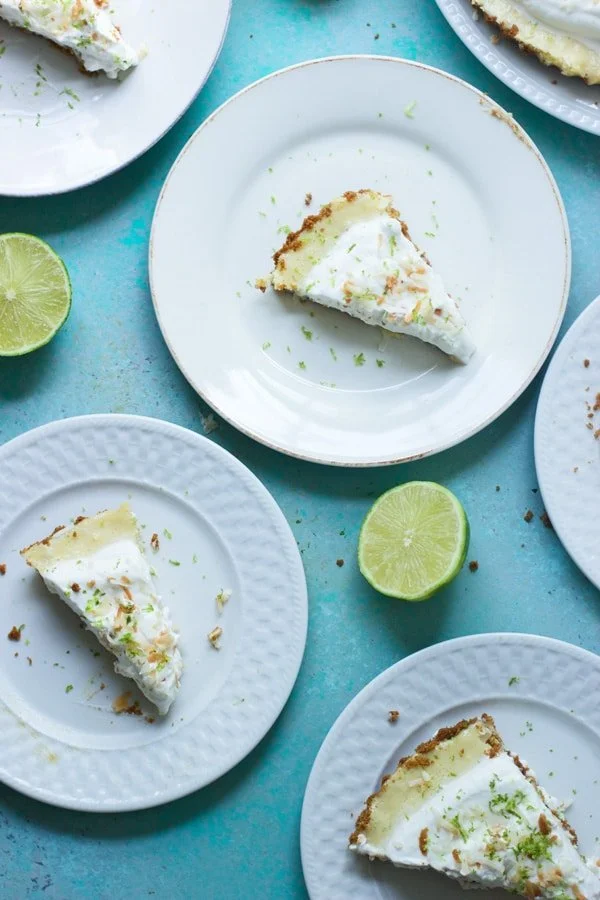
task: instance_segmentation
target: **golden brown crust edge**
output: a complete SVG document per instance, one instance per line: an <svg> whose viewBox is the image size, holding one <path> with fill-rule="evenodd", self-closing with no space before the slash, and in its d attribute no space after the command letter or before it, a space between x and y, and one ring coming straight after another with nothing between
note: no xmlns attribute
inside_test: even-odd
<svg viewBox="0 0 600 900"><path fill-rule="evenodd" d="M302 235L313 230L317 226L319 222L331 216L332 212L332 208L331 204L325 204L317 214L307 216L303 221L301 226L297 231L291 232L287 235L286 240L280 249L275 252L273 256L273 260L276 267L277 267L282 256L287 252L297 250L302 246ZM342 196L350 203L355 201L360 195L376 193L371 189L364 188L357 191L346 191ZM401 222L402 230L406 237L410 238L406 224L400 219L400 215L398 211L390 205L387 210L388 214ZM281 269L285 266L279 266Z"/></svg>
<svg viewBox="0 0 600 900"><path fill-rule="evenodd" d="M554 63L547 61L536 49L520 40L518 36L519 29L516 25L510 26L506 26L494 16L489 14L482 8L477 0L471 0L471 4L483 17L486 22L498 28L501 36L506 38L515 42L521 51L528 54L536 57L541 63L549 68L556 68L558 72L566 77L572 77L579 78L588 85L594 84L582 75L569 74L562 71L560 67Z"/></svg>
<svg viewBox="0 0 600 900"><path fill-rule="evenodd" d="M495 722L492 717L487 714L481 716L462 720L453 726L439 729L433 738L417 746L414 753L409 756L400 759L396 771L400 768L424 767L431 764L429 754L433 753L441 743L452 739L479 720L483 721L492 731L487 741L490 747L490 757L496 756L502 749L502 741L496 730ZM364 832L370 822L372 806L390 775L383 777L380 789L368 797L364 808L357 818L354 832L350 835L349 842L351 846L357 844L359 835Z"/></svg>

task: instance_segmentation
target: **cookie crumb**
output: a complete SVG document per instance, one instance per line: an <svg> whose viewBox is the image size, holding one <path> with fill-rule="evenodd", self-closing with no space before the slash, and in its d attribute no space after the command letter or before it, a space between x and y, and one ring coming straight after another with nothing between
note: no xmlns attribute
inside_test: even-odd
<svg viewBox="0 0 600 900"><path fill-rule="evenodd" d="M264 278L257 278L255 281L255 287L262 292L266 292L268 284L267 285L267 280Z"/></svg>
<svg viewBox="0 0 600 900"><path fill-rule="evenodd" d="M345 563L344 559L340 559L342 558L336 560L336 565L341 568L342 567L343 567Z"/></svg>
<svg viewBox="0 0 600 900"><path fill-rule="evenodd" d="M6 574L7 568L6 564L5 563L1 563L3 564L0 564L0 575L3 576Z"/></svg>
<svg viewBox="0 0 600 900"><path fill-rule="evenodd" d="M81 589L79 584L75 582L71 585L71 590L76 593L79 593Z"/></svg>
<svg viewBox="0 0 600 900"><path fill-rule="evenodd" d="M29 657L26 657L28 664L31 668L32 664L32 658L28 656Z"/></svg>
<svg viewBox="0 0 600 900"><path fill-rule="evenodd" d="M155 552L159 550L160 545L158 533L154 532L151 537L150 542L151 547Z"/></svg>
<svg viewBox="0 0 600 900"><path fill-rule="evenodd" d="M472 572L476 572L479 568L479 564L477 560L472 560L469 564L469 570Z"/></svg>
<svg viewBox="0 0 600 900"><path fill-rule="evenodd" d="M587 358L586 358L583 360L583 364L585 368L588 368L590 364L590 360Z"/></svg>
<svg viewBox="0 0 600 900"><path fill-rule="evenodd" d="M21 630L18 626L13 626L9 632L7 636L8 640L15 642L21 641Z"/></svg>
<svg viewBox="0 0 600 900"><path fill-rule="evenodd" d="M553 528L552 523L547 513L544 511L540 516L540 520L541 520L545 528L551 529Z"/></svg>
<svg viewBox="0 0 600 900"><path fill-rule="evenodd" d="M221 650L220 639L223 633L223 629L219 626L216 626L207 636L208 641L215 650Z"/></svg>
<svg viewBox="0 0 600 900"><path fill-rule="evenodd" d="M398 710L391 710L388 715L388 721L393 724L395 724L398 720L400 715Z"/></svg>
<svg viewBox="0 0 600 900"><path fill-rule="evenodd" d="M530 509L529 508L523 517L525 522L529 523L533 520L534 516L534 512Z"/></svg>
<svg viewBox="0 0 600 900"><path fill-rule="evenodd" d="M312 202L313 197L312 193L308 192L307 192L304 199L304 206L309 207Z"/></svg>

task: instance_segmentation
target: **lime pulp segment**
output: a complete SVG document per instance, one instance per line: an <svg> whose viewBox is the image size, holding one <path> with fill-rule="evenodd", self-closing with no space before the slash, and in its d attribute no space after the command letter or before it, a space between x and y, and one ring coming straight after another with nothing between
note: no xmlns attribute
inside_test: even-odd
<svg viewBox="0 0 600 900"><path fill-rule="evenodd" d="M373 587L382 593L395 598L413 601L425 600L453 579L459 572L465 560L469 541L469 525L464 509L456 497L444 487L430 482L411 482L392 489L381 496L367 514L360 533L358 559L361 572Z"/></svg>
<svg viewBox="0 0 600 900"><path fill-rule="evenodd" d="M13 233L0 235L0 356L16 356L25 354L46 344L56 333L64 323L69 313L71 304L71 286L68 274L63 262L47 243L31 235Z"/></svg>

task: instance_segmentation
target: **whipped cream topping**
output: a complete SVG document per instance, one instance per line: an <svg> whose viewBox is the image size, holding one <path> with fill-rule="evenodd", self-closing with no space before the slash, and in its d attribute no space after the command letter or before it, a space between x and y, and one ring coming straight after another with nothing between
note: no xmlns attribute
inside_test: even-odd
<svg viewBox="0 0 600 900"><path fill-rule="evenodd" d="M525 13L558 34L569 35L576 38L592 49L600 52L600 0L518 0L515 5L520 6Z"/></svg>
<svg viewBox="0 0 600 900"><path fill-rule="evenodd" d="M131 539L119 539L80 559L61 559L40 573L48 589L62 598L81 618L102 644L117 657L114 670L126 677L133 679L147 698L156 705L161 716L167 713L178 692L183 666L177 635L172 626L169 611L156 595L149 567L136 542Z"/></svg>
<svg viewBox="0 0 600 900"><path fill-rule="evenodd" d="M413 868L429 867L458 880L466 887L503 888L526 896L558 900L600 900L600 870L580 855L559 819L542 800L536 788L523 774L508 753L502 752L492 758L483 756L477 764L442 784L409 818L399 810L391 829L380 845L371 845L365 835L359 835L357 845L351 848L362 854L389 860L397 866ZM421 780L425 789L429 779L427 768L414 771L416 782Z"/></svg>
<svg viewBox="0 0 600 900"><path fill-rule="evenodd" d="M403 232L401 223L394 217L383 214L364 221L353 222L338 238L328 252L318 259L298 286L298 293L326 306L342 310L372 325L380 326L395 332L413 335L436 346L465 364L476 350L456 303L446 292L442 280Z"/></svg>
<svg viewBox="0 0 600 900"><path fill-rule="evenodd" d="M120 30L112 21L109 0L0 0L0 17L10 24L39 35L74 53L88 72L104 71L111 79L140 63L141 56L123 40Z"/></svg>

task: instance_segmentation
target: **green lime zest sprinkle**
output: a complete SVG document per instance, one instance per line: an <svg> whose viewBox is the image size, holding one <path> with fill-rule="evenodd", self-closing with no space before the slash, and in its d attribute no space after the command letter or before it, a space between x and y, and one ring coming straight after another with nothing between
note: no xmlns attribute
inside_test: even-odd
<svg viewBox="0 0 600 900"><path fill-rule="evenodd" d="M508 684L509 688L510 687L520 683L520 678L517 676L513 676L509 679Z"/></svg>
<svg viewBox="0 0 600 900"><path fill-rule="evenodd" d="M306 368L306 363L303 361L299 361L298 363L298 367L303 370L307 369Z"/></svg>
<svg viewBox="0 0 600 900"><path fill-rule="evenodd" d="M410 119L414 118L414 111L417 104L415 100L413 100L405 107L403 111L405 116Z"/></svg>
<svg viewBox="0 0 600 900"><path fill-rule="evenodd" d="M521 803L526 800L526 795L522 790L518 790L511 796L504 794L499 794L493 797L489 802L489 807L490 811L502 815L505 819L512 815L520 820L522 817L517 807Z"/></svg>
<svg viewBox="0 0 600 900"><path fill-rule="evenodd" d="M65 693L67 694L71 692L74 688L72 684L68 684L65 688Z"/></svg>
<svg viewBox="0 0 600 900"><path fill-rule="evenodd" d="M539 832L534 832L521 840L514 849L515 856L518 858L524 856L534 861L541 860L552 860L551 852L552 840L552 835L544 835Z"/></svg>
<svg viewBox="0 0 600 900"><path fill-rule="evenodd" d="M60 93L60 95L67 95L73 99L78 102L80 101L80 97L77 95L75 91L68 87L65 87Z"/></svg>
<svg viewBox="0 0 600 900"><path fill-rule="evenodd" d="M301 325L301 330L304 336L308 341L312 341L313 336L313 332L312 331L308 329L303 325L302 327Z"/></svg>
<svg viewBox="0 0 600 900"><path fill-rule="evenodd" d="M468 834L459 819L459 815L457 814L450 820L450 824L453 825L456 830L460 835L464 842L467 842L468 838Z"/></svg>
<svg viewBox="0 0 600 900"><path fill-rule="evenodd" d="M267 350L271 347L271 342L269 341L265 341L262 345L262 349L266 351Z"/></svg>
<svg viewBox="0 0 600 900"><path fill-rule="evenodd" d="M172 565L177 567L181 565L180 561L171 559L169 559L169 563Z"/></svg>
<svg viewBox="0 0 600 900"><path fill-rule="evenodd" d="M330 354L335 362L337 359L338 358L335 350L333 349L335 348L330 347L329 350Z"/></svg>
<svg viewBox="0 0 600 900"><path fill-rule="evenodd" d="M194 553L192 557L192 563L195 564L199 561L198 560L197 554Z"/></svg>
<svg viewBox="0 0 600 900"><path fill-rule="evenodd" d="M163 529L163 534L167 539L171 540L172 538L172 533L166 528Z"/></svg>
<svg viewBox="0 0 600 900"><path fill-rule="evenodd" d="M355 366L361 366L365 364L366 360L365 356L363 352L361 352L357 354L354 354L353 358Z"/></svg>
<svg viewBox="0 0 600 900"><path fill-rule="evenodd" d="M385 360L381 359L376 359L376 361L377 367L381 368L384 367L385 363Z"/></svg>

